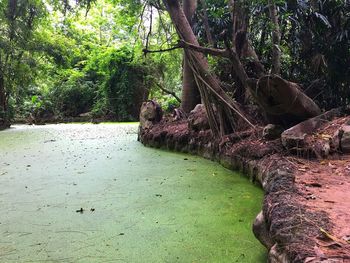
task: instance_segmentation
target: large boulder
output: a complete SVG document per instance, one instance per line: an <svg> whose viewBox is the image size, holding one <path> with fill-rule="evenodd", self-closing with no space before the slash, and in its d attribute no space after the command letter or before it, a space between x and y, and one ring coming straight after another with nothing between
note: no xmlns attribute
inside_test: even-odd
<svg viewBox="0 0 350 263"><path fill-rule="evenodd" d="M284 131L281 136L283 146L287 149L295 149L305 147L307 142L306 141L307 136L312 134L319 128L324 124L332 120L333 118L342 116L344 114L343 109L339 108L338 109L334 109L300 123Z"/></svg>
<svg viewBox="0 0 350 263"><path fill-rule="evenodd" d="M349 114L349 108L337 108L324 113L316 117L309 119L290 128L283 132L281 136L282 143L284 147L294 153L305 155L305 154L310 157L325 158L331 153L341 150L344 152L350 152L350 125L344 125L332 136L327 135L321 136L314 136L320 128L337 117L342 117Z"/></svg>
<svg viewBox="0 0 350 263"><path fill-rule="evenodd" d="M188 125L190 130L198 131L211 129L210 128L207 113L204 104L198 104L190 113L188 117Z"/></svg>
<svg viewBox="0 0 350 263"><path fill-rule="evenodd" d="M255 100L264 111L270 123L279 124L286 126L297 123L321 114L320 108L316 105L314 101L303 92L298 84L285 80L276 75L268 75L262 77L258 80L250 79L247 82L249 90Z"/></svg>
<svg viewBox="0 0 350 263"><path fill-rule="evenodd" d="M143 102L140 111L140 127L143 129L147 129L151 127L152 125L161 121L163 114L163 112L160 105L156 102L152 100L150 100L146 102Z"/></svg>

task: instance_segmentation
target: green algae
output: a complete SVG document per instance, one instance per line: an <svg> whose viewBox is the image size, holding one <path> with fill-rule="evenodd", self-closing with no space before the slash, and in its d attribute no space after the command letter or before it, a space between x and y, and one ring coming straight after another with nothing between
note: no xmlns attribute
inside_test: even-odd
<svg viewBox="0 0 350 263"><path fill-rule="evenodd" d="M30 127L19 126L0 132L0 206L2 210L0 217L0 262L204 262L266 262L266 251L254 237L251 230L252 222L261 208L263 192L243 177L228 170L213 162L197 157L146 148L136 141L137 124L100 125L82 124L63 124Z"/></svg>

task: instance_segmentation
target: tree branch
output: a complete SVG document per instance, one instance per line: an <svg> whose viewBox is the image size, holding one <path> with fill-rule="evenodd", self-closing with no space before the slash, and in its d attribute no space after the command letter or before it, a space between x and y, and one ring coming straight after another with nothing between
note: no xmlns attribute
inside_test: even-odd
<svg viewBox="0 0 350 263"><path fill-rule="evenodd" d="M149 53L157 53L166 52L181 48L183 48L177 45L176 46L166 49L154 50L150 50L146 49L146 48L142 50L142 51L145 55Z"/></svg>
<svg viewBox="0 0 350 263"><path fill-rule="evenodd" d="M222 49L209 48L200 46L194 45L183 40L179 40L178 46L184 48L192 49L192 50L205 54L210 55L223 57L230 58L230 51Z"/></svg>
<svg viewBox="0 0 350 263"><path fill-rule="evenodd" d="M166 89L160 84L157 82L154 83L164 92L168 94L173 96L179 103L181 103L181 99L177 96L175 92L171 91L170 91Z"/></svg>

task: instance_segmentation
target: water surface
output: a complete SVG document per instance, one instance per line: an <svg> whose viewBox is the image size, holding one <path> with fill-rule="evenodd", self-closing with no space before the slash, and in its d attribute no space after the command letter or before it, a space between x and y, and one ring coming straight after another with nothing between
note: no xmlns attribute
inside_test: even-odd
<svg viewBox="0 0 350 263"><path fill-rule="evenodd" d="M251 229L252 222L261 208L262 191L243 177L228 170L213 162L196 157L146 148L136 141L137 124L63 124L40 126L16 126L0 133L0 262L253 262L266 262L266 251L253 236Z"/></svg>

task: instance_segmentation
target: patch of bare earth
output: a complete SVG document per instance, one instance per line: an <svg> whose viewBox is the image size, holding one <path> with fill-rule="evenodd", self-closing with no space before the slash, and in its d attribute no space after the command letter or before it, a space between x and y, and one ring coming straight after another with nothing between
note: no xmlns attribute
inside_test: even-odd
<svg viewBox="0 0 350 263"><path fill-rule="evenodd" d="M343 155L340 160L328 160L316 161L298 160L299 166L295 177L297 189L300 191L303 202L310 210L317 211L322 211L326 213L330 219L332 227L331 229L320 229L322 235L318 237L316 242L318 245L315 249L320 256L340 257L345 262L350 262L350 173L350 155Z"/></svg>

